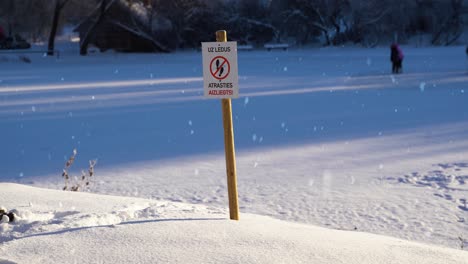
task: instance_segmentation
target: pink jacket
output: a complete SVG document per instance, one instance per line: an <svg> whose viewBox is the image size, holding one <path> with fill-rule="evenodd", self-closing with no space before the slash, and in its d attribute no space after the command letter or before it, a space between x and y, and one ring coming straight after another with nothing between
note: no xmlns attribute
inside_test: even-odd
<svg viewBox="0 0 468 264"><path fill-rule="evenodd" d="M400 60L403 60L404 56L403 52L399 46L397 44L398 56Z"/></svg>

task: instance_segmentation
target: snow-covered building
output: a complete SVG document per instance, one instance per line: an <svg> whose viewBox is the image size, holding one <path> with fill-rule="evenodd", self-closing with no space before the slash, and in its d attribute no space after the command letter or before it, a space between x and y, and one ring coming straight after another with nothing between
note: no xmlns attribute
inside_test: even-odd
<svg viewBox="0 0 468 264"><path fill-rule="evenodd" d="M151 29L152 19L150 10L147 9L142 2L138 1L116 0L108 0L105 6L99 6L83 21L73 30L78 33L82 43L84 39L89 38L89 43L103 51L111 49L124 52L166 52L169 50L156 39Z"/></svg>

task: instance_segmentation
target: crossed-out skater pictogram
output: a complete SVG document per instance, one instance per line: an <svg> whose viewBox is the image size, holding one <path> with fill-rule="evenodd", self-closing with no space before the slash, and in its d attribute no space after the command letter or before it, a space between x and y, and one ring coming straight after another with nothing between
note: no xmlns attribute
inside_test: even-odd
<svg viewBox="0 0 468 264"><path fill-rule="evenodd" d="M230 72L230 64L228 60L225 57L221 56L216 56L218 57L214 57L210 63L210 72L213 77L219 80L223 80L223 79L227 78Z"/></svg>

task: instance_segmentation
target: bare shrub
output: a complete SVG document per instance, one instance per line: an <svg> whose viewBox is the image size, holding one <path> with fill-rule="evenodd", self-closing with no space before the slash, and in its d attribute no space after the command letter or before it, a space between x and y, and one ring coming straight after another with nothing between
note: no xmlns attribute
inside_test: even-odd
<svg viewBox="0 0 468 264"><path fill-rule="evenodd" d="M68 172L70 168L73 164L75 160L78 150L74 149L72 154L65 164L62 175L62 178L64 178L64 184L63 190L75 191L79 191L88 188L91 182L91 180L94 175L94 168L97 163L97 160L89 160L89 166L87 172L83 170L81 172L81 176L79 179L75 177L71 177ZM73 179L73 182L70 180Z"/></svg>

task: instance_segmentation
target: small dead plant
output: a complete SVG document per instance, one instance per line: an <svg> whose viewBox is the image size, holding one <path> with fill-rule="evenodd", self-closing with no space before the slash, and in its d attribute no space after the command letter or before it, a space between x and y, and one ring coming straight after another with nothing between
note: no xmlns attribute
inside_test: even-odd
<svg viewBox="0 0 468 264"><path fill-rule="evenodd" d="M466 244L468 244L468 240L464 239L462 235L458 236L459 243L460 243L459 245L461 250L464 250Z"/></svg>
<svg viewBox="0 0 468 264"><path fill-rule="evenodd" d="M72 177L70 176L68 171L73 164L75 160L77 154L77 150L75 148L72 155L67 161L63 170L62 177L64 179L65 185L62 190L79 191L88 188L91 182L91 180L94 175L94 168L97 164L97 160L89 160L89 167L87 172L84 170L81 171L81 177L78 179L77 177L73 177L73 182L71 181Z"/></svg>

